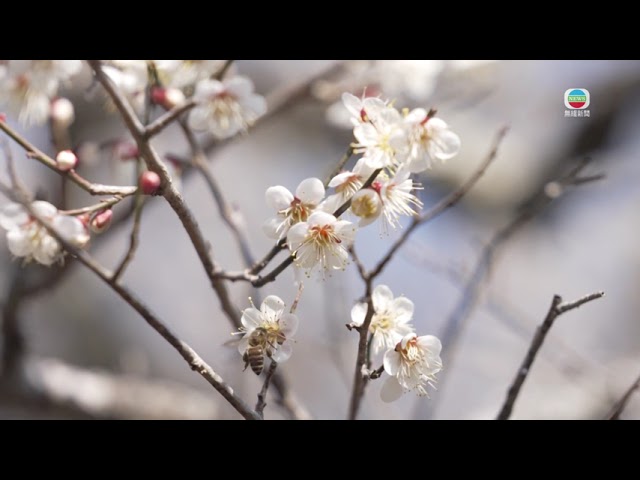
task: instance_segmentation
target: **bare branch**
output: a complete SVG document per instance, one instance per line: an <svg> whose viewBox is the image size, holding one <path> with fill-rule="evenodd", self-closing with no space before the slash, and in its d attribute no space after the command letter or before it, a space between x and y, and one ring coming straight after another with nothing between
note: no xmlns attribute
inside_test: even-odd
<svg viewBox="0 0 640 480"><path fill-rule="evenodd" d="M139 244L139 239L142 215L143 209L147 202L145 198L141 195L136 195L135 200L133 225L131 230L128 250L113 274L112 279L113 282L118 282L124 272L133 259Z"/></svg>
<svg viewBox="0 0 640 480"><path fill-rule="evenodd" d="M234 392L214 370L185 342L180 339L162 322L138 299L127 289L111 280L111 274L105 270L84 251L76 248L59 235L55 229L35 212L29 203L25 201L23 205L29 212L31 216L44 226L47 230L62 246L65 250L76 258L104 282L127 303L142 316L147 323L178 351L192 369L201 375L246 419L261 419L241 398L239 398Z"/></svg>
<svg viewBox="0 0 640 480"><path fill-rule="evenodd" d="M573 302L566 303L562 303L562 298L558 295L554 296L549 310L544 321L538 328L533 338L528 351L509 389L504 403L496 419L499 420L506 420L510 418L515 402L526 379L537 354L556 318L563 314L584 304L604 296L604 292L597 292L585 296Z"/></svg>
<svg viewBox="0 0 640 480"><path fill-rule="evenodd" d="M634 383L629 387L621 398L614 406L611 412L607 417L608 420L619 420L620 416L626 407L634 392L640 388L640 376L638 376Z"/></svg>
<svg viewBox="0 0 640 480"><path fill-rule="evenodd" d="M224 64L219 71L214 74L213 77L214 78L218 80L222 80L229 69L231 67L235 60L226 60Z"/></svg>
<svg viewBox="0 0 640 480"><path fill-rule="evenodd" d="M392 246L388 252L370 273L372 277L378 276L397 251L406 241L410 235L417 227L434 219L445 211L459 202L484 174L488 168L497 156L499 147L508 130L505 126L497 134L490 152L473 174L468 178L466 182L439 202L433 207L422 215L414 217L411 223L401 236Z"/></svg>
<svg viewBox="0 0 640 480"><path fill-rule="evenodd" d="M10 378L5 378L0 388L2 403L13 401L18 404L50 405L84 417L108 419L212 419L219 418L219 405L211 396L189 387L171 382L150 381L133 375L121 375L93 369L83 369L52 358L27 357L21 362L19 372Z"/></svg>
<svg viewBox="0 0 640 480"><path fill-rule="evenodd" d="M144 137L148 139L162 132L167 127L174 122L179 119L181 115L187 112L196 106L197 102L193 99L189 99L166 112L147 126L144 131Z"/></svg>
<svg viewBox="0 0 640 480"><path fill-rule="evenodd" d="M51 169L57 173L66 177L80 187L92 195L118 195L125 197L134 194L137 190L137 186L109 186L90 182L81 176L73 170L66 172L59 170L56 161L47 155L32 144L10 127L6 122L0 121L0 130L4 131L7 135L26 150L28 156L38 161Z"/></svg>
<svg viewBox="0 0 640 480"><path fill-rule="evenodd" d="M277 367L277 362L271 360L270 366L266 374L264 382L261 390L258 395L258 400L255 409L256 413L262 418L264 418L264 409L266 406L266 397L269 386L272 378L274 374Z"/></svg>

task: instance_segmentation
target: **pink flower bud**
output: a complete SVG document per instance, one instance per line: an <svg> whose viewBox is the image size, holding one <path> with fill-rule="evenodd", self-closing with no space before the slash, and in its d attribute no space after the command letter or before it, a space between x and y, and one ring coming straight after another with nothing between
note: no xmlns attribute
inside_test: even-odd
<svg viewBox="0 0 640 480"><path fill-rule="evenodd" d="M0 113L0 122L6 122L6 115L4 113Z"/></svg>
<svg viewBox="0 0 640 480"><path fill-rule="evenodd" d="M120 141L115 144L114 149L114 156L119 159L124 161L137 159L139 156L139 150L137 146L133 143L126 141Z"/></svg>
<svg viewBox="0 0 640 480"><path fill-rule="evenodd" d="M70 150L63 150L58 153L56 160L59 170L66 172L76 167L78 160L75 154Z"/></svg>
<svg viewBox="0 0 640 480"><path fill-rule="evenodd" d="M74 107L71 101L65 98L60 97L55 99L51 102L50 111L51 118L55 125L64 128L68 128L73 122L75 118Z"/></svg>
<svg viewBox="0 0 640 480"><path fill-rule="evenodd" d="M99 211L94 214L90 221L89 226L90 230L95 233L101 233L107 230L111 223L113 217L113 213L111 209Z"/></svg>
<svg viewBox="0 0 640 480"><path fill-rule="evenodd" d="M155 87L152 91L152 101L156 104L160 105L168 110L184 102L185 101L185 97L183 93L180 89L174 88L169 88Z"/></svg>
<svg viewBox="0 0 640 480"><path fill-rule="evenodd" d="M79 215L76 218L80 221L81 221L85 228L89 225L90 218L89 214L85 214L87 213Z"/></svg>
<svg viewBox="0 0 640 480"><path fill-rule="evenodd" d="M159 175L154 172L150 171L146 171L141 174L139 181L139 185L143 193L147 195L151 195L155 194L160 186L161 182Z"/></svg>

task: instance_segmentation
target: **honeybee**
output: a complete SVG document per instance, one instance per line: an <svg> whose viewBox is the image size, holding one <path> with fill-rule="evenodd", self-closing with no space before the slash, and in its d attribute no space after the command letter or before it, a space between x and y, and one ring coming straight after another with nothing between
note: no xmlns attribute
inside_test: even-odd
<svg viewBox="0 0 640 480"><path fill-rule="evenodd" d="M286 337L281 331L271 332L263 327L258 327L251 332L248 341L248 346L243 355L243 360L245 363L244 371L250 366L252 370L257 376L261 374L264 368L265 359L265 355L271 358L276 349L285 342Z"/></svg>

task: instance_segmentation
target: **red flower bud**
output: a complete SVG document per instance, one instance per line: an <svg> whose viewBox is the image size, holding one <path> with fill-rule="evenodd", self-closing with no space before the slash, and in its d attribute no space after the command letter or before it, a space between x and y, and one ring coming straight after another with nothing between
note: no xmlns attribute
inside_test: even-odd
<svg viewBox="0 0 640 480"><path fill-rule="evenodd" d="M149 195L155 194L160 186L161 182L159 175L154 172L150 171L145 171L140 175L139 182L139 186L144 194Z"/></svg>
<svg viewBox="0 0 640 480"><path fill-rule="evenodd" d="M111 209L99 211L94 214L90 221L89 227L93 233L101 233L108 229L111 223L113 217L113 213Z"/></svg>

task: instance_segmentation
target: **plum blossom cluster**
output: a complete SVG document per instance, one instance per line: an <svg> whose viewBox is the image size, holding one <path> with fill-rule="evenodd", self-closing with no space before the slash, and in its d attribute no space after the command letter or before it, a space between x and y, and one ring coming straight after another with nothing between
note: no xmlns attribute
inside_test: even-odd
<svg viewBox="0 0 640 480"><path fill-rule="evenodd" d="M372 293L372 301L374 312L369 328L372 351L374 355L385 350L383 364L385 372L389 374L381 390L382 401L389 402L397 400L405 392L414 391L421 396L428 395L426 387L436 382L436 375L442 368L442 363L440 358L441 344L438 338L431 335L417 336L411 323L414 311L414 302L403 296L395 297L387 285L378 285ZM358 303L351 310L352 323L357 326L363 325L368 307L366 303Z"/></svg>
<svg viewBox="0 0 640 480"><path fill-rule="evenodd" d="M302 181L293 195L285 186L275 186L268 188L265 195L266 202L276 213L262 227L267 236L280 240L284 239L295 258L296 265L306 270L308 274L317 267L323 272L327 270L344 269L348 261L348 249L354 239L357 227L364 227L381 218L381 230L386 233L401 226L401 216L414 216L424 206L414 192L422 187L410 176L428 170L435 162L443 162L455 156L461 147L460 139L441 118L435 118L435 112L419 108L401 113L387 101L377 97L356 97L348 93L343 93L343 102L350 115L356 142L352 144L353 152L361 155L352 170L341 172L329 181L328 186L334 189L334 193L325 198L326 192L323 183L318 178L309 178ZM356 224L348 220L339 220L335 215L345 203L349 206L348 212L358 219Z"/></svg>
<svg viewBox="0 0 640 480"><path fill-rule="evenodd" d="M247 76L235 75L222 79L215 78L224 68L225 60L117 60L104 67L105 71L111 79L127 96L129 100L139 111L143 109L146 89L150 81L154 86L152 92L152 101L166 109L172 108L184 102L190 96L197 104L189 114L189 126L195 130L208 132L218 139L225 139L246 131L260 117L266 113L267 107L264 97L254 92L254 84Z"/></svg>

